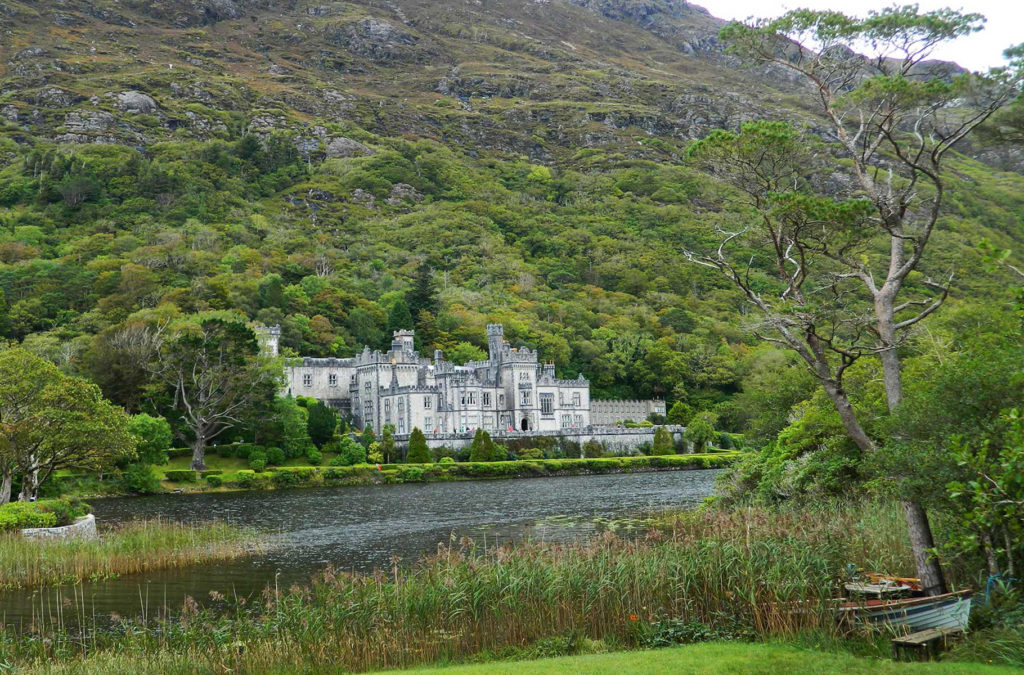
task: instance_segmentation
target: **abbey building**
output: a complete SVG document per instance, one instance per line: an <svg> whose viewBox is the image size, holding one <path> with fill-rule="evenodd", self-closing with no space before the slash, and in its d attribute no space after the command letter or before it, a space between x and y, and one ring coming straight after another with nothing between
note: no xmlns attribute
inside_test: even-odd
<svg viewBox="0 0 1024 675"><path fill-rule="evenodd" d="M354 358L306 358L286 369L286 394L314 397L352 416L354 424L378 430L391 423L400 437L418 428L428 435L465 432L478 428L490 431L555 431L587 428L591 423L590 385L585 378L566 380L555 377L554 364L539 363L537 352L526 348L513 348L504 340L502 324L487 325L489 359L457 365L446 361L441 350L436 350L431 360L415 352L413 331L396 331L389 351L365 349ZM264 329L263 342L276 354L279 329Z"/></svg>

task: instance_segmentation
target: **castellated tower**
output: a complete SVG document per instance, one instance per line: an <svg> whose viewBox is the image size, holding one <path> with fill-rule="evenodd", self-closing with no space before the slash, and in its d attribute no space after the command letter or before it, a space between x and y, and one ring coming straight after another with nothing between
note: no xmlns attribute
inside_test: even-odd
<svg viewBox="0 0 1024 675"><path fill-rule="evenodd" d="M486 328L489 350L489 357L492 363L499 362L502 351L504 342L503 333L503 324L488 324Z"/></svg>

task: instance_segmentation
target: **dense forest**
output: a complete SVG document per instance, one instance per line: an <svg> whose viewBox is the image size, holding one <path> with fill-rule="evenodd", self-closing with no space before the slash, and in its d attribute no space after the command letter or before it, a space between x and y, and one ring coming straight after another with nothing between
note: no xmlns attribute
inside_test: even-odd
<svg viewBox="0 0 1024 675"><path fill-rule="evenodd" d="M16 38L5 55L0 138L0 332L65 370L98 383L107 397L133 412L148 412L141 373L129 373L116 344L128 327L215 311L237 312L254 323L282 325L282 345L289 355L348 356L365 344L380 348L394 329L414 327L423 353L439 347L455 360L479 357L488 321L503 322L511 341L535 348L564 375L589 377L595 397L664 397L680 423L699 411L713 411L721 430L746 433L757 445L774 438L792 417L791 408L811 402L816 383L788 353L758 339L747 297L715 271L690 263L685 252L717 246L713 224L738 222L752 214L738 190L687 155L688 145L719 126L736 129L741 120L772 114L821 131L798 86L771 68L751 71L721 50L718 19L684 3L556 3L545 10L515 3L475 10L408 3L397 9L350 3L69 3L59 12L12 1L2 20ZM949 159L947 196L926 262L908 281L911 287L954 273L947 305L906 342L907 357L921 358L1002 325L1014 300L1024 198L1024 176L1013 170L1020 130L1018 106L996 116ZM750 249L753 283L772 284L771 259ZM823 183L844 190L843 164ZM558 42L556 22L571 19L573 31Z"/></svg>

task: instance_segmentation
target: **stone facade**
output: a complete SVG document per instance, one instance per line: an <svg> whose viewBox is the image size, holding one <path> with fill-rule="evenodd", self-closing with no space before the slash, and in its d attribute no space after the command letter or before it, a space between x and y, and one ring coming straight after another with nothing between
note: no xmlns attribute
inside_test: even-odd
<svg viewBox="0 0 1024 675"><path fill-rule="evenodd" d="M664 400L594 400L591 405L591 424L602 426L614 425L625 421L642 422L652 415L666 416L666 404Z"/></svg>
<svg viewBox="0 0 1024 675"><path fill-rule="evenodd" d="M503 327L499 324L487 325L489 359L458 365L446 361L440 349L429 360L414 350L414 332L395 331L391 348L385 352L366 348L354 358L306 358L286 369L285 394L315 397L351 416L356 426L369 426L378 430L391 423L397 436L405 436L417 427L429 435L461 433L479 428L494 432L521 431L567 432L591 426L589 382L581 376L568 381L555 377L554 365L541 363L535 350L511 347L503 338ZM276 350L278 334L264 328L262 338L268 351Z"/></svg>

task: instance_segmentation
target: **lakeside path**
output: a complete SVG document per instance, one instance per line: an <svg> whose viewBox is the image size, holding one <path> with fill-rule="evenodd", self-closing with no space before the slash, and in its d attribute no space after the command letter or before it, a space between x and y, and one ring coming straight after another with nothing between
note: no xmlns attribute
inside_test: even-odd
<svg viewBox="0 0 1024 675"><path fill-rule="evenodd" d="M965 662L932 662L910 663L859 657L844 653L814 651L782 644L725 643L706 643L653 650L583 655L524 661L490 662L457 666L388 671L384 675L415 674L464 675L546 675L553 673L571 673L575 675L660 675L668 673L675 675L729 673L776 675L781 672L790 675L816 675L827 673L886 675L892 674L953 675L977 673L983 675L1009 675L1022 672L1014 668Z"/></svg>

